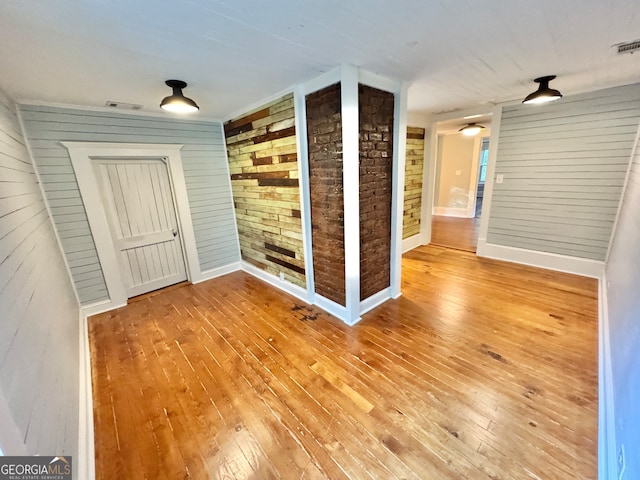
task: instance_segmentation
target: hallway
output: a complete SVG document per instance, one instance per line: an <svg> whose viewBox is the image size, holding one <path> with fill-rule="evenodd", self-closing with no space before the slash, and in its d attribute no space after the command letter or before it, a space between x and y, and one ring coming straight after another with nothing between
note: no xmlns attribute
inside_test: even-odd
<svg viewBox="0 0 640 480"><path fill-rule="evenodd" d="M480 226L480 217L470 218L464 218L436 215L432 215L432 222L431 244L475 253L477 244Z"/></svg>

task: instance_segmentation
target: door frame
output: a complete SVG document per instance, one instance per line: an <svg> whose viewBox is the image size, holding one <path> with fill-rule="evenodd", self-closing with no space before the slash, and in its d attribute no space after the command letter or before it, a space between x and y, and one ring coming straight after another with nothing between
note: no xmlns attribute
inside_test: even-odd
<svg viewBox="0 0 640 480"><path fill-rule="evenodd" d="M106 212L100 194L99 186L93 160L109 158L118 160L139 158L144 159L154 158L166 161L182 246L188 280L195 283L201 280L201 274L180 151L183 145L169 144L141 144L82 142L60 142L68 150L74 170L108 291L109 300L99 305L99 312L126 305L128 300L126 284L109 227Z"/></svg>
<svg viewBox="0 0 640 480"><path fill-rule="evenodd" d="M423 175L422 206L421 211L421 244L425 245L431 243L431 226L433 211L435 189L438 136L437 127L439 122L475 115L492 113L489 156L487 170L487 177L483 201L483 214L481 218L479 237L477 245L477 255L484 256L480 254L482 240L486 237L487 226L492 193L493 181L489 176L493 174L498 141L502 105L493 105L449 112L429 117L426 122L425 151L425 157Z"/></svg>

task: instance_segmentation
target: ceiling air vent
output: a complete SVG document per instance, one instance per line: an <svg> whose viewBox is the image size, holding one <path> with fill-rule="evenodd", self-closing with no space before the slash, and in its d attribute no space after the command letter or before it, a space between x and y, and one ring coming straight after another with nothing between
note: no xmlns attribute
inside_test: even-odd
<svg viewBox="0 0 640 480"><path fill-rule="evenodd" d="M126 110L140 110L144 107L142 105L113 101L106 101L105 106L113 108L121 109Z"/></svg>
<svg viewBox="0 0 640 480"><path fill-rule="evenodd" d="M624 43L614 45L615 48L617 48L617 53L620 54L627 54L627 53L631 54L640 49L640 40L635 40L635 41Z"/></svg>

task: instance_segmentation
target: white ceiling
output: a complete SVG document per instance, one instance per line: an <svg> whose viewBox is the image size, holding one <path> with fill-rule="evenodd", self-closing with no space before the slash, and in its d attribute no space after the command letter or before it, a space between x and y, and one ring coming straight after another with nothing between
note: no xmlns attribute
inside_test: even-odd
<svg viewBox="0 0 640 480"><path fill-rule="evenodd" d="M107 100L143 104L145 111L158 112L160 99L170 93L165 80L174 77L190 83L184 94L201 104L200 117L225 119L247 106L345 63L409 83L409 109L414 112L442 112L519 99L535 89L532 78L548 74L559 75L551 86L569 94L640 81L640 54L616 56L611 45L640 38L640 2L633 0L274 0L0 0L0 86L14 99L101 107Z"/></svg>

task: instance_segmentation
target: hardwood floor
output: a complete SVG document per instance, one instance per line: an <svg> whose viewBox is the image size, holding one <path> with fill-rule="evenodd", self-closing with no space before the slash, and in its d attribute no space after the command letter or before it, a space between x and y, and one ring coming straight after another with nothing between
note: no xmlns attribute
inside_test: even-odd
<svg viewBox="0 0 640 480"><path fill-rule="evenodd" d="M241 272L196 285L183 286L90 319L97 479L323 479L596 479L597 429L597 286L595 280L489 260L464 252L426 245L406 254L403 261L403 296L371 311L353 328Z"/></svg>
<svg viewBox="0 0 640 480"><path fill-rule="evenodd" d="M480 218L462 218L438 215L432 215L432 222L431 244L435 245L448 247L471 252L476 252L477 245L480 226Z"/></svg>

